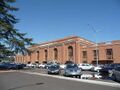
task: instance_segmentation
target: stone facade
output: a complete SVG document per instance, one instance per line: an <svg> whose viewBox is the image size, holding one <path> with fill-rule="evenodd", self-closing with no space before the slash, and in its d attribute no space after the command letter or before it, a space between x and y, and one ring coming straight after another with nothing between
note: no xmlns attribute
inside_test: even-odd
<svg viewBox="0 0 120 90"><path fill-rule="evenodd" d="M98 63L120 63L120 40L113 41L109 42L105 42L99 43L97 44L93 42L77 36L71 36L69 37L68 37L61 39L49 42L39 44L32 46L28 48L31 52L30 54L23 55L17 54L19 55L16 55L15 61L19 63L26 63L30 62L33 63L37 62L42 63L44 61L49 61L54 60L60 63L64 63L69 60L70 60L76 63L96 63L96 60L98 60Z"/></svg>

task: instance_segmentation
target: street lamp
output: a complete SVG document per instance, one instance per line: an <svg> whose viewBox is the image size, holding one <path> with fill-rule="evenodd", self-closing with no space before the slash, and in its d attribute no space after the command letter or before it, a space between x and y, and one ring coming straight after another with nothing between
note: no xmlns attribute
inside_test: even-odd
<svg viewBox="0 0 120 90"><path fill-rule="evenodd" d="M95 41L95 47L96 59L96 66L98 66L99 62L99 53L98 48L97 37L97 33L100 31L95 30L93 26L91 26L92 29L95 34L94 33ZM89 23L88 25L90 26Z"/></svg>
<svg viewBox="0 0 120 90"><path fill-rule="evenodd" d="M95 44L96 50L95 48L96 52L96 66L98 66L99 58L99 53L97 40L96 38Z"/></svg>

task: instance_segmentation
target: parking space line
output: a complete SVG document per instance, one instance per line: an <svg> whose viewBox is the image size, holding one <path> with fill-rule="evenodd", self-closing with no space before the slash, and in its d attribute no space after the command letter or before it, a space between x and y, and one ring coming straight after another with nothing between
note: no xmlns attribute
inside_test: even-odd
<svg viewBox="0 0 120 90"><path fill-rule="evenodd" d="M100 85L108 86L115 87L119 87L120 89L120 84L118 83L114 83L101 81L92 80L80 79L67 77L59 76L51 75L38 73L36 72L30 72L20 71L18 72L29 74L38 75L47 77L51 77L65 80L75 81L88 83Z"/></svg>

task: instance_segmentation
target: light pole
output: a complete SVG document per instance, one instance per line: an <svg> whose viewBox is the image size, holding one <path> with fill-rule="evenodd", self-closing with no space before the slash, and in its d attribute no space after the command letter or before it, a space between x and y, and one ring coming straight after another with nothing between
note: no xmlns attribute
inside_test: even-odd
<svg viewBox="0 0 120 90"><path fill-rule="evenodd" d="M92 29L94 33L95 43L95 47L96 59L96 66L98 66L99 62L99 53L98 46L97 37L97 33L100 31L95 30L93 26L91 26ZM89 23L88 25L90 26Z"/></svg>
<svg viewBox="0 0 120 90"><path fill-rule="evenodd" d="M95 45L96 49L95 47L96 57L96 66L98 66L99 58L99 53L97 40L97 34L96 36L97 32L94 33L96 33L95 36L95 40L96 38L95 43Z"/></svg>

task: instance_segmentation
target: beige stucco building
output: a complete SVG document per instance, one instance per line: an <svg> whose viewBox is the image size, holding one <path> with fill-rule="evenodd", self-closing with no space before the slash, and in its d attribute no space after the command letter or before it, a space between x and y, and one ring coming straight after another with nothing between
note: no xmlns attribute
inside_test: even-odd
<svg viewBox="0 0 120 90"><path fill-rule="evenodd" d="M99 43L97 44L93 42L77 36L68 36L70 37L65 37L65 38L49 42L39 44L29 47L28 49L32 51L30 54L23 55L17 54L19 55L16 55L15 61L19 63L26 63L30 62L33 63L37 62L42 63L44 61L49 61L54 60L59 62L60 63L64 63L69 60L70 60L76 63L84 63L82 62L89 63L96 63L97 60L99 64L100 63L120 63L120 40L110 41L112 42L105 42Z"/></svg>

